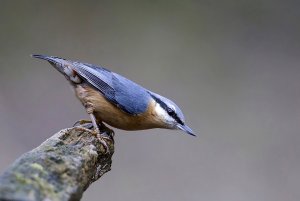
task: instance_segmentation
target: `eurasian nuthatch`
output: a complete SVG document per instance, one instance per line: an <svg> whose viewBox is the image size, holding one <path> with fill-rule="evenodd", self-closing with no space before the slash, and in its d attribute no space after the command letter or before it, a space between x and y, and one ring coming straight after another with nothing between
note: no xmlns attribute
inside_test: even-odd
<svg viewBox="0 0 300 201"><path fill-rule="evenodd" d="M110 71L102 67L86 63L82 63L77 61L72 61L53 56L36 55L32 55L33 57L45 60L49 62L55 68L66 77L75 89L75 93L77 97L81 102L90 116L91 120L96 132L100 134L98 125L103 125L102 121L114 127L125 130L139 130L155 128L177 129L182 130L191 135L196 136L193 132L185 123L183 114L178 106L170 100L160 95L148 90L128 79L116 73Z"/></svg>

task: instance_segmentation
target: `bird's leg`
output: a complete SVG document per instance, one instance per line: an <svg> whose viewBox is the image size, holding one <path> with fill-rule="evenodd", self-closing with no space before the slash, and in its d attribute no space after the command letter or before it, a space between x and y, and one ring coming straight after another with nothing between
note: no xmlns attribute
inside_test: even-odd
<svg viewBox="0 0 300 201"><path fill-rule="evenodd" d="M99 129L101 134L103 134L103 132L106 136L111 137L108 139L112 139L112 141L115 134L114 131L106 126L105 125L104 123L100 122L101 123L97 123ZM76 123L72 126L82 126L86 128L92 129L93 128L93 124L91 120L88 120L82 119L75 122Z"/></svg>
<svg viewBox="0 0 300 201"><path fill-rule="evenodd" d="M96 119L93 113L88 114L90 115L91 121L95 130L96 130L96 133L100 135L100 131L96 121Z"/></svg>
<svg viewBox="0 0 300 201"><path fill-rule="evenodd" d="M99 129L102 136L104 134L104 136L103 136L105 139L112 140L114 143L114 135L115 135L114 131L106 126L105 125L104 123L100 122L101 123L97 123ZM93 128L93 124L91 120L88 120L82 119L75 122L76 123L72 126L82 126L86 128L91 129ZM92 117L91 118L92 120Z"/></svg>
<svg viewBox="0 0 300 201"><path fill-rule="evenodd" d="M109 153L109 148L105 140L103 139L107 138L101 134L100 131L100 130L96 121L96 119L94 115L94 114L91 113L90 115L89 113L93 126L94 127L96 136L104 146L106 150L106 153Z"/></svg>
<svg viewBox="0 0 300 201"><path fill-rule="evenodd" d="M105 148L106 149L106 153L109 153L109 148L105 140L103 139L106 138L102 136L100 132L99 127L98 127L96 119L93 113L94 111L93 106L87 105L86 110L87 108L87 113L88 113L91 119L92 124L95 130L93 133L94 134L95 134L97 138L98 138Z"/></svg>

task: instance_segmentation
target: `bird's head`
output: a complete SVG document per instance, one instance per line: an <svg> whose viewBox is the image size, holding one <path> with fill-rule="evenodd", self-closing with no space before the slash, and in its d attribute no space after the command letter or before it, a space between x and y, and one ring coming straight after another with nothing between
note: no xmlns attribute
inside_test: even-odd
<svg viewBox="0 0 300 201"><path fill-rule="evenodd" d="M159 119L163 124L165 128L177 130L181 130L193 136L196 136L192 130L186 125L185 124L185 119L183 114L179 107L172 101L158 94L149 91L149 92L151 96L154 100L156 102L154 110Z"/></svg>

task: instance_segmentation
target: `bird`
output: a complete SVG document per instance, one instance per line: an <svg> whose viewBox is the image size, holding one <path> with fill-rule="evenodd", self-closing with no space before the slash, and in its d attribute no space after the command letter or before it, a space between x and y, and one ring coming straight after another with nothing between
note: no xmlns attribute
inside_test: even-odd
<svg viewBox="0 0 300 201"><path fill-rule="evenodd" d="M69 60L55 56L49 56L37 54L33 54L32 57L48 61L54 68L64 75L71 85L74 90L76 96L85 108L91 120L83 121L84 122L91 122L99 138L102 139L99 127L103 127L110 133L114 132L105 126L103 122L113 127L124 130L142 130L156 128L161 128L175 130L181 130L190 135L196 136L192 129L185 124L185 119L181 110L174 102L163 96L149 90L117 73L110 71L104 67L82 62ZM101 141L105 144L105 141Z"/></svg>

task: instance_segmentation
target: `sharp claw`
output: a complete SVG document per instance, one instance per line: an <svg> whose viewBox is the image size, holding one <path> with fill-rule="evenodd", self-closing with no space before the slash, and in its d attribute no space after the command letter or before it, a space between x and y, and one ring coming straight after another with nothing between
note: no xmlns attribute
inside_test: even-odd
<svg viewBox="0 0 300 201"><path fill-rule="evenodd" d="M77 121L76 121L73 126L74 128L74 126L78 126L86 124L90 124L93 123L89 120L86 120L82 119Z"/></svg>
<svg viewBox="0 0 300 201"><path fill-rule="evenodd" d="M105 151L104 155L105 154L110 154L110 150L108 145L107 140L111 140L114 143L113 137L112 139L110 136L107 137L97 131L98 129L91 130L81 126L76 129L78 129L82 130L84 132L88 132L95 136L100 142L104 147Z"/></svg>
<svg viewBox="0 0 300 201"><path fill-rule="evenodd" d="M97 138L98 138L102 145L104 146L105 150L105 154L110 154L109 147L107 144L106 140L108 140L112 141L113 144L114 142L114 136L115 134L113 130L105 126L102 122L97 125L95 121L96 128L95 126L94 126L92 121L88 120L79 120L73 125L76 126L80 126L85 129L90 129L94 128L94 130L92 130L92 134ZM87 125L89 126L86 126Z"/></svg>
<svg viewBox="0 0 300 201"><path fill-rule="evenodd" d="M107 139L100 134L95 132L97 138L104 147L105 151L105 154L109 154L110 153L109 148L106 141L104 140Z"/></svg>
<svg viewBox="0 0 300 201"><path fill-rule="evenodd" d="M100 127L100 132L103 138L110 140L114 143L114 136L115 134L113 130L107 127L102 123L101 125L100 123L99 129ZM104 135L106 136L103 136Z"/></svg>
<svg viewBox="0 0 300 201"><path fill-rule="evenodd" d="M96 129L92 131L92 133L100 142L104 147L105 151L105 154L110 154L110 150L108 145L105 139L110 140L112 139L110 138L108 138L104 136L96 130L99 130L97 129Z"/></svg>

